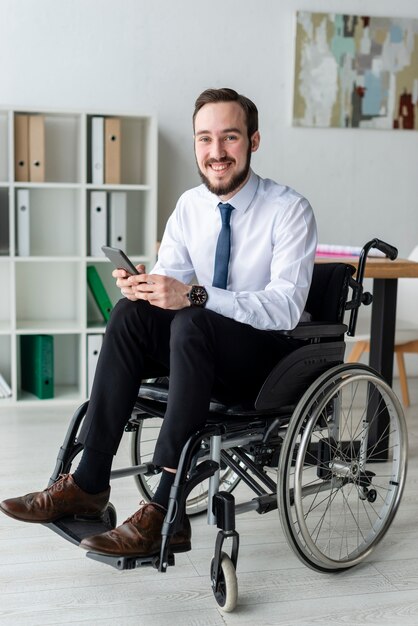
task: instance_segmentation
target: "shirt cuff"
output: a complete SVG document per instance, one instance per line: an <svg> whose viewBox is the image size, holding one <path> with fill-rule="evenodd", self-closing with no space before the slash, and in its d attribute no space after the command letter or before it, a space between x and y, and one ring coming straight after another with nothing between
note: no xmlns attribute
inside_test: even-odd
<svg viewBox="0 0 418 626"><path fill-rule="evenodd" d="M210 286L211 287L205 287L208 297L206 308L223 315L227 317L233 318L234 305L235 297L235 293L224 289Z"/></svg>

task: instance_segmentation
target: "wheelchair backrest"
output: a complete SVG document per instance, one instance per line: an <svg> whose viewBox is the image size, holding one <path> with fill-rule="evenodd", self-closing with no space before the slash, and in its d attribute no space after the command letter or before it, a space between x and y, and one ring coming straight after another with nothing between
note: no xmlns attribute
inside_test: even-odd
<svg viewBox="0 0 418 626"><path fill-rule="evenodd" d="M311 314L313 321L321 322L342 323L343 320L348 293L350 277L356 272L353 266L343 263L316 263L314 267L311 285L305 309Z"/></svg>
<svg viewBox="0 0 418 626"><path fill-rule="evenodd" d="M275 367L265 381L255 401L255 409L265 411L295 405L307 388L323 373L334 366L342 363L344 359L345 345L341 330L351 277L356 270L353 266L342 263L315 264L310 289L305 309L312 315L312 322L300 324L304 331L302 335L291 331L289 334L295 337L303 337L307 342L283 358ZM332 332L322 334L323 340L309 334L317 332L321 324L328 327Z"/></svg>

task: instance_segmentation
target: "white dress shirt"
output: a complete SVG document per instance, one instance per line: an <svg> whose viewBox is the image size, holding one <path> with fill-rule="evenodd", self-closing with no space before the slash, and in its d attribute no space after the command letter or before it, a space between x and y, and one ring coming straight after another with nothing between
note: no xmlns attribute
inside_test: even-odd
<svg viewBox="0 0 418 626"><path fill-rule="evenodd" d="M259 329L285 330L294 328L301 318L309 290L317 242L316 225L312 209L307 200L291 188L276 183L269 179L262 179L251 171L250 178L244 187L227 201L234 207L231 216L231 251L227 289L212 287L216 245L221 226L221 218L218 204L221 200L202 185L188 191L181 196L173 213L168 220L161 244L157 263L150 273L170 276L188 284L195 279L199 285L204 286L208 293L207 308L238 321Z"/></svg>

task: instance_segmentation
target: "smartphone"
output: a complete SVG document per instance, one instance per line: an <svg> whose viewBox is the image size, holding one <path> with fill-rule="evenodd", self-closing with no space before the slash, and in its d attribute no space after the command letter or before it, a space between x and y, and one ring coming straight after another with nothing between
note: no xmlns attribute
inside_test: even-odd
<svg viewBox="0 0 418 626"><path fill-rule="evenodd" d="M101 248L104 253L117 269L123 269L130 274L134 275L140 273L136 268L132 262L123 251L117 248L112 247L108 246L102 246Z"/></svg>

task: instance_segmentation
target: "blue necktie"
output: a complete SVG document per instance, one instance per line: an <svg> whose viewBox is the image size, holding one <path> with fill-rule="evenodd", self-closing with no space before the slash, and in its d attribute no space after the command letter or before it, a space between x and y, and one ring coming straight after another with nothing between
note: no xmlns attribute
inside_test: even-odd
<svg viewBox="0 0 418 626"><path fill-rule="evenodd" d="M231 213L234 207L227 203L225 204L219 202L218 206L220 210L222 224L217 243L215 258L214 271L213 286L226 289L228 274L228 269L230 254L230 223Z"/></svg>

